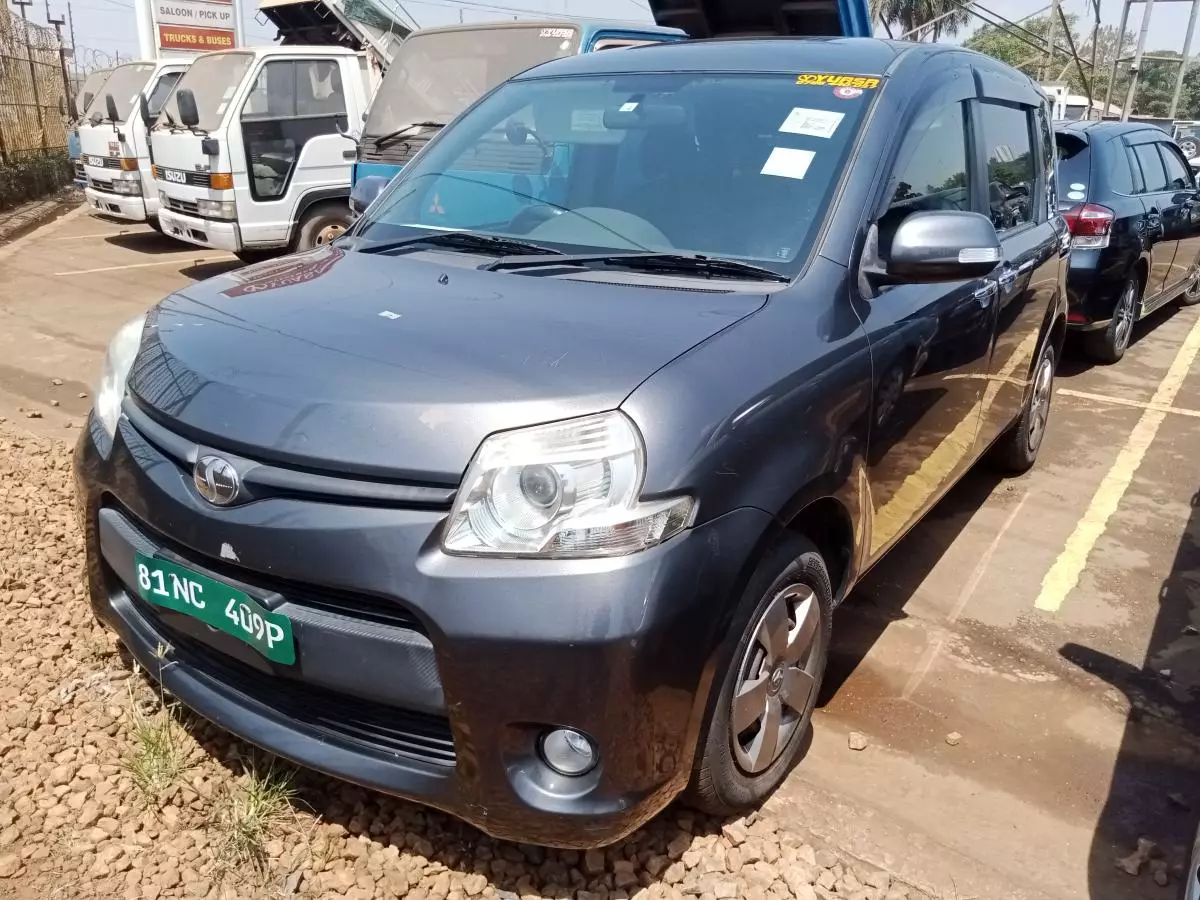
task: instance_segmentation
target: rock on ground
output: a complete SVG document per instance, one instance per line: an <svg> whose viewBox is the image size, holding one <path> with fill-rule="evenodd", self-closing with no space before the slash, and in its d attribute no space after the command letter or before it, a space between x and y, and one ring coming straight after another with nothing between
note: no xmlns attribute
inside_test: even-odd
<svg viewBox="0 0 1200 900"><path fill-rule="evenodd" d="M0 897L261 900L277 897L433 900L531 900L535 898L674 900L703 895L713 900L836 897L855 886L854 898L918 900L922 895L809 839L798 827L765 808L749 820L720 821L675 806L615 846L582 853L497 842L452 817L280 763L281 770L292 773L295 796L240 855L229 843L231 799L246 783L245 766L262 755L182 709L167 717L157 689L126 662L113 638L93 621L83 591L83 550L74 511L70 449L63 443L33 439L0 424ZM137 758L134 719L163 726L178 751L179 769L149 794L139 788L129 764Z"/></svg>

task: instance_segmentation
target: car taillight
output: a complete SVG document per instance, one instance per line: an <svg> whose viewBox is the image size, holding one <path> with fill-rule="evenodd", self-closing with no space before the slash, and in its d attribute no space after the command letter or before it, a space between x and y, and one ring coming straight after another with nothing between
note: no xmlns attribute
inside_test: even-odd
<svg viewBox="0 0 1200 900"><path fill-rule="evenodd" d="M1109 238L1115 215L1111 209L1097 204L1086 203L1075 206L1063 214L1072 237L1072 249L1101 249L1109 246Z"/></svg>

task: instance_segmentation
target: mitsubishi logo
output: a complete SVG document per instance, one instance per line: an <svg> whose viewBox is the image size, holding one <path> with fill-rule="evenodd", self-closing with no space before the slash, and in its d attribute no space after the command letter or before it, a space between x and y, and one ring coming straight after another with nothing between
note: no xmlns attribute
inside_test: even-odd
<svg viewBox="0 0 1200 900"><path fill-rule="evenodd" d="M234 502L240 492L240 479L234 466L225 459L211 455L202 457L195 463L194 474L194 482L198 491L205 500L217 506L225 506Z"/></svg>

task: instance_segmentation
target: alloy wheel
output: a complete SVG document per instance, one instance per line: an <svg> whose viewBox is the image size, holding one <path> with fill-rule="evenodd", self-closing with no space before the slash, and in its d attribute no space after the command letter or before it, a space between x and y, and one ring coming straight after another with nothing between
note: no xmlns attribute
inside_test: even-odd
<svg viewBox="0 0 1200 900"><path fill-rule="evenodd" d="M1114 312L1115 324L1113 337L1114 349L1120 354L1128 345L1136 318L1136 287L1131 281L1125 288Z"/></svg>
<svg viewBox="0 0 1200 900"><path fill-rule="evenodd" d="M812 589L802 584L793 584L785 588L772 598L755 626L752 638L740 662L730 713L730 740L735 759L742 770L751 775L762 773L781 756L796 731L806 720L816 686L817 668L820 658L818 642L822 640L820 603Z"/></svg>
<svg viewBox="0 0 1200 900"><path fill-rule="evenodd" d="M1053 357L1047 353L1040 361L1035 376L1030 403L1030 418L1028 432L1028 444L1031 451L1037 451L1043 438L1050 410L1053 381Z"/></svg>
<svg viewBox="0 0 1200 900"><path fill-rule="evenodd" d="M1200 274L1193 277L1184 293L1184 298L1187 303L1194 303L1200 295Z"/></svg>
<svg viewBox="0 0 1200 900"><path fill-rule="evenodd" d="M315 245L319 246L331 242L343 234L347 229L345 225L341 223L336 223L325 226L317 234L315 240Z"/></svg>

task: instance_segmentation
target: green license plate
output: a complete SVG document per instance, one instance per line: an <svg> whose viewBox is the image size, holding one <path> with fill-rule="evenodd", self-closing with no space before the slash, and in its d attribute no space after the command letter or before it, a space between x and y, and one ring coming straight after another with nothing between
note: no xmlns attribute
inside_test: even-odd
<svg viewBox="0 0 1200 900"><path fill-rule="evenodd" d="M267 610L244 592L192 570L165 560L135 552L138 590L141 597L151 603L189 616L245 642L271 661L289 665L295 662L294 641L291 622L287 617Z"/></svg>

